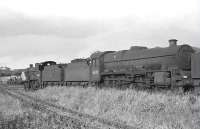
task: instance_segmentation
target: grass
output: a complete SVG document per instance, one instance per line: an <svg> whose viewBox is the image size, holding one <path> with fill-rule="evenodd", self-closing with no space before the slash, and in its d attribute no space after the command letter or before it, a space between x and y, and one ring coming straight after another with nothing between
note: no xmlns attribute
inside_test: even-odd
<svg viewBox="0 0 200 129"><path fill-rule="evenodd" d="M22 103L15 99L7 95L3 94L0 93L0 129L75 129L80 128L80 125L76 125L69 120L65 121L64 122L62 118L59 118L53 114L50 114L42 113L36 110L33 110L29 105Z"/></svg>
<svg viewBox="0 0 200 129"><path fill-rule="evenodd" d="M30 94L68 108L92 115L116 121L123 122L138 128L145 129L200 129L200 97L190 94L174 94L169 91L165 92L157 92L151 93L147 91L126 90L108 89L97 89L89 87L90 88L72 87L47 87L47 88L40 90Z"/></svg>
<svg viewBox="0 0 200 129"><path fill-rule="evenodd" d="M11 98L11 97L0 93L0 111L1 115L6 116L20 115L23 111L22 111L20 103L18 100Z"/></svg>

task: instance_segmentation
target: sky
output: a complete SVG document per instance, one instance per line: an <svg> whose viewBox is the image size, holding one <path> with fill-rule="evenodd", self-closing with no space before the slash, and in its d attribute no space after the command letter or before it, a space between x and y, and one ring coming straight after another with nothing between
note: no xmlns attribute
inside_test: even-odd
<svg viewBox="0 0 200 129"><path fill-rule="evenodd" d="M29 66L29 64L49 60L53 60L59 63L66 63L75 58L86 58L96 51L115 50L115 51L127 49L134 45L138 46L157 47L155 46L167 47L169 39L174 38L178 39L178 44L188 44L192 46L200 47L200 4L199 0L16 0L0 0L0 66L7 66L13 69L21 68L25 68Z"/></svg>

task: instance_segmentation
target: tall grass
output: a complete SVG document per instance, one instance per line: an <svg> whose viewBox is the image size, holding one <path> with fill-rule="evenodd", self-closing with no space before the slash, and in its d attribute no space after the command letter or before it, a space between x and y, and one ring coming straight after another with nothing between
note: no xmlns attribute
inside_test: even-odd
<svg viewBox="0 0 200 129"><path fill-rule="evenodd" d="M48 87L33 93L28 93L33 95L49 101L81 112L100 117L117 121L123 122L136 127L146 129L200 129L200 97L190 94L176 94L169 92L155 92L151 93L147 91L125 90L121 91L116 89L97 89L89 87L90 88L72 87Z"/></svg>
<svg viewBox="0 0 200 129"><path fill-rule="evenodd" d="M20 102L18 100L14 99L7 95L5 95L0 93L0 109L1 115L6 116L18 115L22 113L23 112L21 108Z"/></svg>
<svg viewBox="0 0 200 129"><path fill-rule="evenodd" d="M33 110L30 105L25 104L7 95L3 94L0 93L0 129L74 129L81 128L81 126L79 125L77 125L69 120L62 121L64 120L53 114L48 114L40 112L36 110Z"/></svg>

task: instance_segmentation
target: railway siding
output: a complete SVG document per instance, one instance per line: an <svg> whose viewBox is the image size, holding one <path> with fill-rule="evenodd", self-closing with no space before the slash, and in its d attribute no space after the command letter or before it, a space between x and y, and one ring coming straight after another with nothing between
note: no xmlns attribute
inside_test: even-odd
<svg viewBox="0 0 200 129"><path fill-rule="evenodd" d="M1 91L19 100L28 106L36 110L50 114L52 114L60 118L64 122L71 123L75 125L80 128L90 128L95 129L106 128L115 129L113 128L120 129L134 129L134 127L122 123L111 121L106 119L100 118L93 116L75 111L72 110L67 108L50 103L45 101L25 94L19 91L14 91L10 89L2 88L1 86Z"/></svg>
<svg viewBox="0 0 200 129"><path fill-rule="evenodd" d="M67 127L71 127L75 129L77 128L77 129L81 128L79 129L100 129L94 126L90 125L84 121L80 119L74 117L62 112L60 112L57 110L53 108L48 106L48 105L43 104L36 99L30 99L27 95L25 96L20 95L19 92L17 93L13 91L5 89L6 88L1 88L1 92L19 100L28 107L41 112L44 113L46 113L52 116L59 118L59 121L60 119L62 123L66 123Z"/></svg>

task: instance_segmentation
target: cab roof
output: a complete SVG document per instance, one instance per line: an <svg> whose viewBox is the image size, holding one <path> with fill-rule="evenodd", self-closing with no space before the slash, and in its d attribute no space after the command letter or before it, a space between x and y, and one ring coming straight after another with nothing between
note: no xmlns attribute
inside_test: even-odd
<svg viewBox="0 0 200 129"><path fill-rule="evenodd" d="M112 53L116 51L105 51L103 52L97 52L93 53L90 57L91 57L91 59L99 58L104 55L108 53Z"/></svg>

